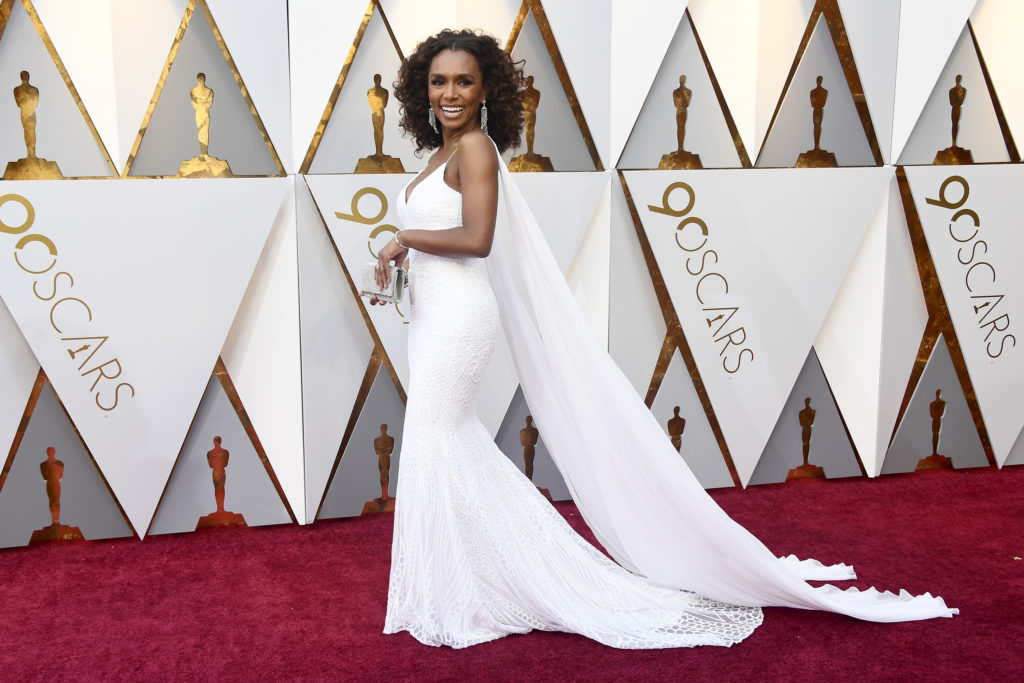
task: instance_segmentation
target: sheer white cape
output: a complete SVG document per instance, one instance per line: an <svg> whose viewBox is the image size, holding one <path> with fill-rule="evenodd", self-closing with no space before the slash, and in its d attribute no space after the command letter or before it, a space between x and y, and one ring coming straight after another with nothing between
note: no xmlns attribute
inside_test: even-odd
<svg viewBox="0 0 1024 683"><path fill-rule="evenodd" d="M494 245L487 263L504 330L526 399L543 434L544 441L584 519L613 558L634 573L726 603L744 606L782 606L833 611L869 621L890 622L954 616L959 610L947 607L941 596L908 594L808 585L807 580L830 581L856 578L852 567L843 564L826 566L815 560L775 557L758 539L728 517L706 493L673 447L628 380L592 334L533 216L503 161L499 158L499 206Z"/></svg>

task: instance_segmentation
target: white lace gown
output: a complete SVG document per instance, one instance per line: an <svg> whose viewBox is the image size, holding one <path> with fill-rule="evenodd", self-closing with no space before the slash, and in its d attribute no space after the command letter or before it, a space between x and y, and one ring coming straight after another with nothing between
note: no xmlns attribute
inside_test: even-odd
<svg viewBox="0 0 1024 683"><path fill-rule="evenodd" d="M385 634L406 630L424 644L459 648L534 629L574 632L617 648L655 648L706 645L732 645L749 635L763 620L760 608L727 605L642 578L616 564L575 533L537 489L498 448L476 414L478 387L502 327L484 259L440 257L417 252L412 254L409 345L410 378L398 482ZM407 203L405 188L397 202L404 229L444 229L461 225L461 195L443 181L444 164L415 186Z"/></svg>

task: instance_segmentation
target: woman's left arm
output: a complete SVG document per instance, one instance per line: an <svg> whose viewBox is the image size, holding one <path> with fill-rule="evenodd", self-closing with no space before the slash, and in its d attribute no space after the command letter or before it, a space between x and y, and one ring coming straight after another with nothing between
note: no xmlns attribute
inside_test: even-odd
<svg viewBox="0 0 1024 683"><path fill-rule="evenodd" d="M443 230L401 230L399 239L405 247L426 253L444 256L464 256L485 257L489 254L493 240L498 200L498 161L492 142L481 132L468 133L460 140L458 153L458 174L462 203L462 225ZM404 250L393 241L378 252L383 262L404 256Z"/></svg>

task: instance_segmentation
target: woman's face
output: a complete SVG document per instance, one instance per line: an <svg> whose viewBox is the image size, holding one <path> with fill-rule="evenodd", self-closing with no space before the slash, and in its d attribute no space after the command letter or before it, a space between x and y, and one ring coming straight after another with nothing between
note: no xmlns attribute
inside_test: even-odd
<svg viewBox="0 0 1024 683"><path fill-rule="evenodd" d="M431 62L428 74L428 98L440 125L449 132L468 131L479 127L479 119L478 112L481 104L486 98L486 93L481 72L476 59L471 53L461 50L454 51L446 49L437 54Z"/></svg>

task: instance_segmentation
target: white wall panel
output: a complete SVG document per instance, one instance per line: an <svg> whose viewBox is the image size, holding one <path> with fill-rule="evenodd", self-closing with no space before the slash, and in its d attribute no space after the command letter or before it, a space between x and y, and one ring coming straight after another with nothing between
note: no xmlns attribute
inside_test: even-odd
<svg viewBox="0 0 1024 683"><path fill-rule="evenodd" d="M117 115L115 90L112 28L110 0L95 0L91 2L73 3L62 0L34 0L33 4L53 44L112 159L120 159Z"/></svg>
<svg viewBox="0 0 1024 683"><path fill-rule="evenodd" d="M380 4L390 24L403 55L408 57L422 40L447 28L454 29L464 28L457 18L457 0L439 0L426 3L419 0L382 0ZM506 36L497 36L502 45Z"/></svg>
<svg viewBox="0 0 1024 683"><path fill-rule="evenodd" d="M278 479L300 523L304 520L304 476L298 277L295 190L296 179L292 175L288 180L288 190L280 206L268 239L222 350L222 359Z"/></svg>
<svg viewBox="0 0 1024 683"><path fill-rule="evenodd" d="M325 227L305 181L301 178L296 181L296 219L300 308L300 335L302 359L302 393L305 464L305 522L313 522L334 463L373 348L373 342Z"/></svg>
<svg viewBox="0 0 1024 683"><path fill-rule="evenodd" d="M606 83L610 97L608 154L602 154L608 160L607 165L617 162L621 155L663 61L684 16L687 0L668 4L659 0L613 0L611 9L610 62Z"/></svg>
<svg viewBox="0 0 1024 683"><path fill-rule="evenodd" d="M1020 27L1024 25L1024 4L1016 0L979 0L970 18L982 55L1009 127L1018 145L1018 155L1024 139L1024 90L1021 86L1021 65L1024 61L1024 41L1020 41Z"/></svg>
<svg viewBox="0 0 1024 683"><path fill-rule="evenodd" d="M1019 264L1024 260L1024 242L1020 229L1020 217L1024 209L1024 198L1019 190L1024 182L1024 165L977 165L955 167L908 167L907 175L928 244L978 401L997 463L1004 463L1024 423L1019 397L1024 393L1024 274Z"/></svg>
<svg viewBox="0 0 1024 683"><path fill-rule="evenodd" d="M11 163L28 155L20 109L16 105L13 89L20 86L22 70L29 72L29 85L38 89L38 101L35 110L35 153L37 157L56 163L64 177L95 176L110 176L114 174L100 145L95 138L42 39L21 2L14 2L0 41L0 80L4 85L3 105L0 109L0 129L9 132L0 138L0 159Z"/></svg>
<svg viewBox="0 0 1024 683"><path fill-rule="evenodd" d="M680 86L680 76L686 76L686 88L691 91L691 98L686 110L684 149L700 157L703 168L736 168L742 166L733 137L698 46L690 21L684 17L674 35L641 110L618 163L619 168L642 169L657 168L662 156L675 151L678 146L676 112L674 93Z"/></svg>
<svg viewBox="0 0 1024 683"><path fill-rule="evenodd" d="M977 0L901 0L898 56L896 76L896 97L894 106L891 159L899 158L922 110Z"/></svg>
<svg viewBox="0 0 1024 683"><path fill-rule="evenodd" d="M899 158L899 163L927 165L933 162L938 151L952 146L950 90L957 85L956 77L961 76L960 86L966 90L958 124L957 147L969 150L975 163L1010 161L1008 152L969 29L965 26L936 83Z"/></svg>
<svg viewBox="0 0 1024 683"><path fill-rule="evenodd" d="M455 0L456 8L456 22L453 27L479 29L497 38L503 47L512 29L521 5L521 0L490 0L485 3L478 0Z"/></svg>
<svg viewBox="0 0 1024 683"><path fill-rule="evenodd" d="M756 135L758 79L759 0L691 0L689 10L712 69L715 73L740 135L749 155L755 157L761 143Z"/></svg>
<svg viewBox="0 0 1024 683"><path fill-rule="evenodd" d="M787 167L796 165L799 155L814 148L813 108L810 98L811 91L818 87L817 78L822 77L821 85L827 92L821 123L820 148L834 154L838 166L872 166L875 162L841 64L824 17L819 16L814 29L755 165L759 167Z"/></svg>
<svg viewBox="0 0 1024 683"><path fill-rule="evenodd" d="M900 3L893 0L839 0L839 5L850 45L884 163L891 163L893 112L895 96L895 79L899 33L899 21Z"/></svg>
<svg viewBox="0 0 1024 683"><path fill-rule="evenodd" d="M0 268L0 292L137 532L146 529L277 212L288 181L272 179L196 181L9 181L4 189L24 197L35 209L32 238L20 250L10 238L6 247L17 253L24 268L42 273L32 276L11 259ZM9 225L24 225L25 213L15 200L0 205L0 216Z"/></svg>
<svg viewBox="0 0 1024 683"><path fill-rule="evenodd" d="M610 94L608 80L612 62L612 0L562 0L545 4L544 9L560 53L599 155L605 167L611 167L614 163L609 144L610 128Z"/></svg>
<svg viewBox="0 0 1024 683"><path fill-rule="evenodd" d="M897 181L892 177L866 235L814 344L824 371L868 475L875 476L880 470L927 321L927 311Z"/></svg>
<svg viewBox="0 0 1024 683"><path fill-rule="evenodd" d="M287 173L294 173L298 167L293 163L289 94L290 90L288 67L289 44L287 0L207 0L210 10L253 103Z"/></svg>
<svg viewBox="0 0 1024 683"><path fill-rule="evenodd" d="M777 105L782 96L786 80L795 59L800 43L816 0L761 0L758 16L757 94L755 138L748 148L751 158L756 157L763 143Z"/></svg>
<svg viewBox="0 0 1024 683"><path fill-rule="evenodd" d="M613 181L611 210L609 320L609 353L627 376L641 398L646 397L667 329L635 228L619 179Z"/></svg>
<svg viewBox="0 0 1024 683"><path fill-rule="evenodd" d="M305 157L369 4L355 1L337 2L333 0L304 0L288 3L288 12L290 71L293 168L298 168Z"/></svg>
<svg viewBox="0 0 1024 683"><path fill-rule="evenodd" d="M520 33L511 51L514 61L525 60L524 73L534 78L534 88L541 94L536 113L534 153L549 157L555 171L589 171L597 170L575 116L567 92L563 87L547 49L535 17L532 12L527 16ZM514 155L524 154L527 150L526 136L524 131L520 146L512 150L507 150L504 155L507 161Z"/></svg>
<svg viewBox="0 0 1024 683"><path fill-rule="evenodd" d="M600 174L604 177L604 188L593 216L582 237L578 250L566 275L567 281L593 330L603 346L607 346L609 322L609 286L611 181L618 182L611 171Z"/></svg>
<svg viewBox="0 0 1024 683"><path fill-rule="evenodd" d="M162 73L187 5L187 0L154 0L144 3L133 0L109 0L111 9L111 32L113 40L114 68L118 133L117 152L114 162L118 171L123 171Z"/></svg>
<svg viewBox="0 0 1024 683"><path fill-rule="evenodd" d="M626 172L626 177L656 258L742 481L747 482L878 205L852 202L852 197L881 197L893 171L886 168L855 169L791 169L767 171L670 171ZM688 211L689 191L692 187L694 202ZM799 214L790 210L796 200L801 208Z"/></svg>
<svg viewBox="0 0 1024 683"><path fill-rule="evenodd" d="M0 300L0 384L6 388L0 395L0 452L9 451L39 371L39 364L6 306Z"/></svg>

